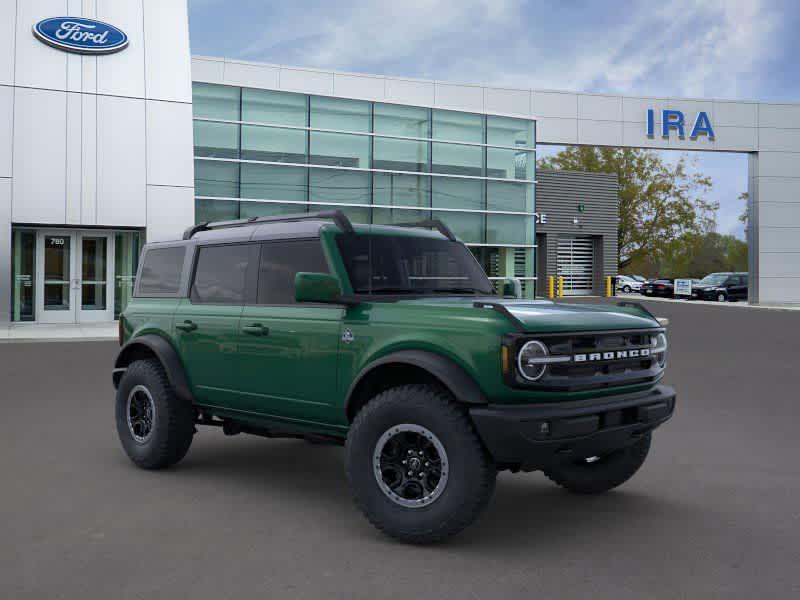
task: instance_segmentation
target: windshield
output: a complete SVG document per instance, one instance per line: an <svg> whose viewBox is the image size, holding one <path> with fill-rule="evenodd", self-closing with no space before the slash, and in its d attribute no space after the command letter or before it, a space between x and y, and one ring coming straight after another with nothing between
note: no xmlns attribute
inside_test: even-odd
<svg viewBox="0 0 800 600"><path fill-rule="evenodd" d="M719 285L723 283L728 278L727 274L716 273L712 273L703 278L700 282L700 284L709 285Z"/></svg>
<svg viewBox="0 0 800 600"><path fill-rule="evenodd" d="M354 292L358 294L474 294L489 295L494 293L491 283L471 253L462 243L441 239L404 236L347 234L337 236L337 243Z"/></svg>

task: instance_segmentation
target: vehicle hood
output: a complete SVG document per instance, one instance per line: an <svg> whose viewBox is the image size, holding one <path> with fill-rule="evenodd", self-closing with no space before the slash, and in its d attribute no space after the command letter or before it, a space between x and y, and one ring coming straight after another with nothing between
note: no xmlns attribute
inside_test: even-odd
<svg viewBox="0 0 800 600"><path fill-rule="evenodd" d="M504 307L526 332L563 332L635 329L659 327L659 323L642 308L632 305L623 306L606 304L571 304L540 300L501 299L496 297L449 297L447 298L433 298L401 300L400 302L426 305L430 307L469 308L476 310L493 310L489 308L474 308L475 302L490 303Z"/></svg>

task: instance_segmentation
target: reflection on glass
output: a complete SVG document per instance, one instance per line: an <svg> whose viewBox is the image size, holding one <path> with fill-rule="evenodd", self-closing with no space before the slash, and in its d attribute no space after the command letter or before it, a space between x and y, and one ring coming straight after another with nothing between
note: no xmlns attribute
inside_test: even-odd
<svg viewBox="0 0 800 600"><path fill-rule="evenodd" d="M241 201L240 206L240 218L246 218L281 215L301 213L307 212L307 205L303 204L291 204Z"/></svg>
<svg viewBox="0 0 800 600"><path fill-rule="evenodd" d="M370 176L368 172L327 169L311 169L309 177L309 194L311 202L320 203L339 203L370 204Z"/></svg>
<svg viewBox="0 0 800 600"><path fill-rule="evenodd" d="M533 224L532 217L517 215L488 214L486 227L487 243L508 244L532 244L533 234Z"/></svg>
<svg viewBox="0 0 800 600"><path fill-rule="evenodd" d="M432 143L432 172L437 173L443 173L472 176L483 176L483 148L479 146L439 143Z"/></svg>
<svg viewBox="0 0 800 600"><path fill-rule="evenodd" d="M373 204L384 205L417 206L430 206L430 176L424 176L388 173L374 173L373 178Z"/></svg>
<svg viewBox="0 0 800 600"><path fill-rule="evenodd" d="M311 212L337 210L343 211L353 223L366 224L370 224L370 215L371 209L364 207L353 207L337 205L329 205L313 204L308 207Z"/></svg>
<svg viewBox="0 0 800 600"><path fill-rule="evenodd" d="M484 208L483 196L484 182L480 180L438 177L434 177L432 181L432 202L434 207L461 209L475 209L479 210Z"/></svg>
<svg viewBox="0 0 800 600"><path fill-rule="evenodd" d="M535 147L534 128L534 122L529 120L495 116L487 116L487 143L491 145L518 147Z"/></svg>
<svg viewBox="0 0 800 600"><path fill-rule="evenodd" d="M487 177L514 179L532 179L533 164L534 158L532 152L509 149L487 148Z"/></svg>
<svg viewBox="0 0 800 600"><path fill-rule="evenodd" d="M386 135L393 135L406 137L429 138L430 132L429 109L424 108L376 103L374 107L374 132Z"/></svg>
<svg viewBox="0 0 800 600"><path fill-rule="evenodd" d="M193 111L195 117L209 118L231 120L239 120L240 88L227 86L202 83L193 83L192 89Z"/></svg>
<svg viewBox="0 0 800 600"><path fill-rule="evenodd" d="M284 92L243 88L242 93L242 121L298 126L303 127L307 125L307 99L306 95Z"/></svg>
<svg viewBox="0 0 800 600"><path fill-rule="evenodd" d="M374 137L374 145L373 168L380 169L402 171L413 171L428 172L428 149L429 143L422 141Z"/></svg>
<svg viewBox="0 0 800 600"><path fill-rule="evenodd" d="M488 181L487 184L487 208L490 210L524 212L533 212L533 184L523 183Z"/></svg>
<svg viewBox="0 0 800 600"><path fill-rule="evenodd" d="M204 160L195 160L195 192L197 196L208 196L230 198L235 198L239 196L239 164L234 162L228 162Z"/></svg>
<svg viewBox="0 0 800 600"><path fill-rule="evenodd" d="M115 234L114 257L115 289L114 316L115 320L124 311L132 294L141 250L141 237L139 232L123 232Z"/></svg>
<svg viewBox="0 0 800 600"><path fill-rule="evenodd" d="M81 310L106 310L106 275L107 239L103 237L83 237L81 243L81 273L82 277L81 290Z"/></svg>
<svg viewBox="0 0 800 600"><path fill-rule="evenodd" d="M217 221L232 220L240 218L239 213L239 202L235 200L227 200L205 199L197 198L195 201L195 221L198 223L204 223Z"/></svg>
<svg viewBox="0 0 800 600"><path fill-rule="evenodd" d="M35 320L34 300L35 296L35 257L36 235L31 231L14 231L12 245L13 284L12 289L12 321L31 321Z"/></svg>
<svg viewBox="0 0 800 600"><path fill-rule="evenodd" d="M311 132L310 143L310 160L311 164L358 168L369 168L369 155L370 141L369 137L356 135L319 132Z"/></svg>
<svg viewBox="0 0 800 600"><path fill-rule="evenodd" d="M483 115L443 110L432 110L433 138L441 140L483 143L484 134Z"/></svg>
<svg viewBox="0 0 800 600"><path fill-rule="evenodd" d="M194 141L195 155L204 157L239 158L239 125L235 124L199 121L194 121Z"/></svg>
<svg viewBox="0 0 800 600"><path fill-rule="evenodd" d="M327 97L311 96L310 127L320 129L332 129L345 131L370 132L370 102Z"/></svg>
<svg viewBox="0 0 800 600"><path fill-rule="evenodd" d="M242 139L241 158L251 160L257 160L273 162L306 163L306 131L304 130L248 125L243 125L241 133Z"/></svg>
<svg viewBox="0 0 800 600"><path fill-rule="evenodd" d="M44 236L44 311L70 310L70 236L51 236Z"/></svg>
<svg viewBox="0 0 800 600"><path fill-rule="evenodd" d="M373 223L378 224L389 224L417 222L430 219L430 210L424 210L394 209L380 208L373 208Z"/></svg>
<svg viewBox="0 0 800 600"><path fill-rule="evenodd" d="M483 236L485 216L481 213L467 213L448 211L434 211L432 217L440 220L446 224L453 232L458 237L465 243L481 243L484 241Z"/></svg>
<svg viewBox="0 0 800 600"><path fill-rule="evenodd" d="M307 200L307 170L302 167L294 167L273 165L241 164L241 198L302 201Z"/></svg>

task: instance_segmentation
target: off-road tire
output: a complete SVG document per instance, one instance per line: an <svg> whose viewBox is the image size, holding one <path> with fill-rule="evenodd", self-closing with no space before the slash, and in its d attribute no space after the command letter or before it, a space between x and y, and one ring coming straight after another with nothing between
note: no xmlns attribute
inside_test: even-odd
<svg viewBox="0 0 800 600"><path fill-rule="evenodd" d="M463 407L456 403L447 391L432 385L415 384L396 387L380 393L369 401L356 416L349 430L345 449L346 471L356 504L375 527L390 536L407 543L425 544L438 542L456 534L474 521L486 506L493 492L497 473L495 464L483 446ZM389 498L379 486L374 469L373 459L380 437L394 426L408 424L424 427L437 437L446 451L449 471L447 482L440 495L428 505L410 508L399 504Z"/></svg>
<svg viewBox="0 0 800 600"><path fill-rule="evenodd" d="M550 480L572 492L582 494L595 494L605 492L622 484L628 480L637 472L644 462L649 452L651 441L651 435L647 434L630 446L616 450L594 462L575 462L565 463L543 471Z"/></svg>
<svg viewBox="0 0 800 600"><path fill-rule="evenodd" d="M180 461L186 454L191 444L194 432L194 409L191 403L178 397L173 391L162 365L154 359L136 361L129 365L119 383L116 398L116 422L118 435L124 450L130 459L138 466L145 469L163 469ZM146 441L140 442L135 439L128 423L128 399L130 392L137 386L143 386L151 396L155 407L152 432Z"/></svg>

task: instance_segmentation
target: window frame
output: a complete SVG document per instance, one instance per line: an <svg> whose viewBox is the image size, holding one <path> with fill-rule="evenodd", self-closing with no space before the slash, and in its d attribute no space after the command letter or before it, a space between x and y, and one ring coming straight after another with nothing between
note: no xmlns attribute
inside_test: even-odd
<svg viewBox="0 0 800 600"><path fill-rule="evenodd" d="M253 261L254 255L258 258L259 243L248 240L238 240L233 241L214 243L200 243L195 247L193 256L191 269L185 296L193 306L236 306L241 307L247 304L248 300L256 290L253 289L252 278ZM200 252L204 248L209 248L229 246L249 246L248 259L248 264L245 271L244 284L241 303L228 303L196 301L193 297L192 291L195 283Z"/></svg>

